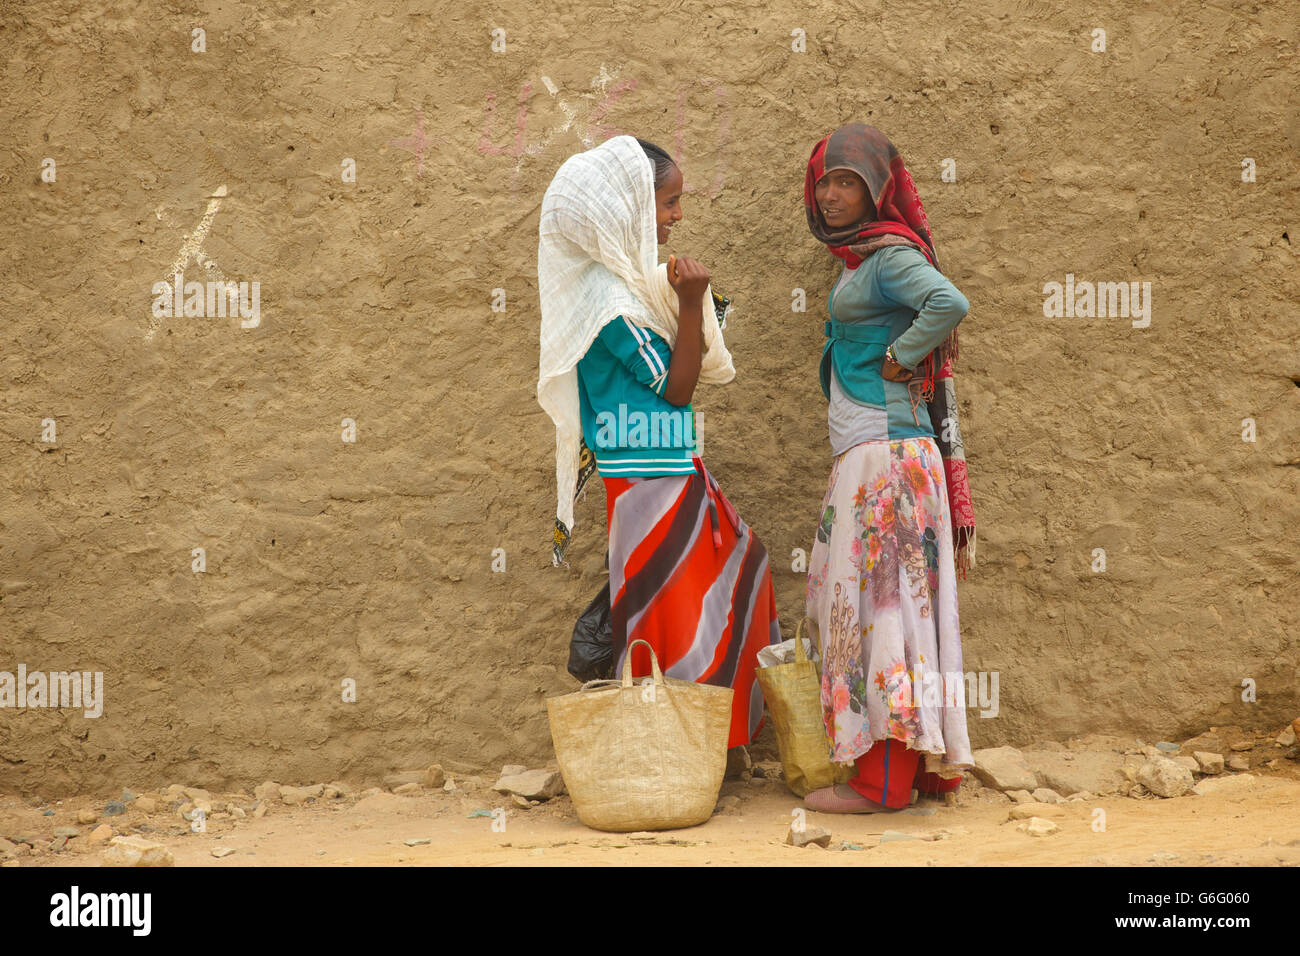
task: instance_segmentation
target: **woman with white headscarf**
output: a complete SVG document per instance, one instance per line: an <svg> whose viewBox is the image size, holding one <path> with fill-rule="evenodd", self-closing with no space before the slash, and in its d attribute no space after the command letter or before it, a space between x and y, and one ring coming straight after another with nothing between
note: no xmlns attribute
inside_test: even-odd
<svg viewBox="0 0 1300 956"><path fill-rule="evenodd" d="M657 247L681 218L682 173L662 149L629 136L619 136L565 161L545 194L540 217L538 274L542 316L539 402L556 423L558 503L552 560L559 566L572 534L574 495L594 464L606 484L611 608L616 674L632 640L649 641L666 675L735 689L729 748L749 743L762 721L762 696L754 676L758 649L781 640L766 550L723 495L699 457L692 398L697 381L724 383L735 377L704 266L694 260L672 256L666 266L657 264ZM633 657L634 674L649 674L649 655L639 647Z"/></svg>

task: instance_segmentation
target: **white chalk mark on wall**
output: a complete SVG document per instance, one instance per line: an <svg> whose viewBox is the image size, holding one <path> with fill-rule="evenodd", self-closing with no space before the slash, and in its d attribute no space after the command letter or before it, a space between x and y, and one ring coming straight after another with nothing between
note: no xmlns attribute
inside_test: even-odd
<svg viewBox="0 0 1300 956"><path fill-rule="evenodd" d="M185 267L193 260L206 271L215 271L215 278L223 282L226 278L217 267L215 261L208 258L203 252L202 247L223 200L228 194L227 186L223 184L217 187L211 196L206 209L199 223L192 232L184 235L184 241L165 280L170 284L174 283L177 276L183 275ZM148 329L145 336L146 342L153 338L160 324L159 319L151 315ZM163 220L162 206L155 210L156 219Z"/></svg>

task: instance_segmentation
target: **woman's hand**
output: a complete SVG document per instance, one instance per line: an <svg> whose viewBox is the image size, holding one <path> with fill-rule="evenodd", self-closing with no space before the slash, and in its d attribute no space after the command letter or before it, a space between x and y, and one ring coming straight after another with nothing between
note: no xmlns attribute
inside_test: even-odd
<svg viewBox="0 0 1300 956"><path fill-rule="evenodd" d="M667 269L668 281L678 296L679 304L683 305L702 301L710 279L709 271L696 260L686 257L670 256Z"/></svg>
<svg viewBox="0 0 1300 956"><path fill-rule="evenodd" d="M683 257L670 256L668 264L668 279L679 299L678 334L673 349L663 397L673 405L684 406L690 404L702 365L704 346L703 323L703 299L709 280L709 272L697 261Z"/></svg>
<svg viewBox="0 0 1300 956"><path fill-rule="evenodd" d="M914 370L905 368L894 359L888 350L882 362L882 377L889 381L906 383L910 381L914 374Z"/></svg>

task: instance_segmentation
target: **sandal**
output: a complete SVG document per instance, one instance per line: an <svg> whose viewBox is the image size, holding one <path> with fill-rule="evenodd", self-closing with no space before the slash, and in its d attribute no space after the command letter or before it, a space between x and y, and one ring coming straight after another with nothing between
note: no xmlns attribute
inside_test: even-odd
<svg viewBox="0 0 1300 956"><path fill-rule="evenodd" d="M888 808L863 796L846 784L841 783L810 792L804 798L805 805L816 811L830 813L858 813L895 812L895 808Z"/></svg>

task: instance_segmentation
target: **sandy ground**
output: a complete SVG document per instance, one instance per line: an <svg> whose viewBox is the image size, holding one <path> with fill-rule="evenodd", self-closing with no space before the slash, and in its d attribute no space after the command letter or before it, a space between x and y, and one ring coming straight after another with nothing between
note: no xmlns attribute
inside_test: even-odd
<svg viewBox="0 0 1300 956"><path fill-rule="evenodd" d="M209 820L207 833L186 833L174 812L148 817L130 809L118 830L143 823L156 829L146 835L171 848L178 866L360 866L777 865L810 866L899 865L969 866L1300 866L1300 779L1260 774L1236 777L1226 792L1170 799L1113 797L1064 804L1046 810L1060 830L1042 838L1019 831L1009 819L1009 799L986 789L959 792L955 806L926 797L907 810L886 815L831 815L806 812L807 825L831 831L830 850L785 846L793 811L803 804L776 781L724 783L720 804L731 804L701 826L657 833L611 834L589 829L577 820L570 799L563 796L527 810L515 807L480 781L460 780L460 792L399 796L388 792L295 807L277 806L263 818L232 821ZM0 806L0 833L50 831L56 819L65 823L89 800L63 800L53 818L11 799ZM17 857L20 866L97 866L103 849L85 846L85 836L70 841L65 850ZM493 832L490 812L505 807L505 832ZM916 836L917 840L880 843L886 829ZM211 851L224 846L237 852L217 860ZM1098 810L1104 811L1105 831L1094 830ZM428 845L406 846L410 839L429 839Z"/></svg>

